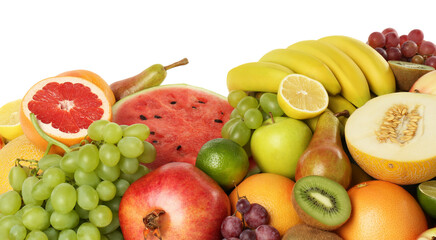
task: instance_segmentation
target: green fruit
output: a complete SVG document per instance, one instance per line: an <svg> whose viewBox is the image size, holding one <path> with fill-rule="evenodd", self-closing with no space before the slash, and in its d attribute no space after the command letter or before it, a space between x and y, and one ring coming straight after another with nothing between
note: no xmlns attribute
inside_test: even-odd
<svg viewBox="0 0 436 240"><path fill-rule="evenodd" d="M297 224L289 229L285 234L282 239L283 240L303 240L307 239L328 240L342 240L342 238L337 235L338 234L332 232L319 229L309 226L305 224Z"/></svg>
<svg viewBox="0 0 436 240"><path fill-rule="evenodd" d="M225 190L230 190L244 179L248 171L249 163L247 155L244 149L238 144L231 140L222 138L217 138L209 141L204 144L198 153L195 166L200 169L212 178Z"/></svg>
<svg viewBox="0 0 436 240"><path fill-rule="evenodd" d="M273 173L281 175L290 178L295 178L295 172L298 160L307 147L312 136L312 132L308 126L302 121L284 117L279 117L266 120L261 127L255 130L251 138L251 147L252 155L262 172Z"/></svg>
<svg viewBox="0 0 436 240"><path fill-rule="evenodd" d="M303 222L310 226L325 230L333 230L337 229L345 223L350 218L351 212L351 201L345 188L337 182L322 176L310 175L300 179L295 183L292 194L292 203L298 215Z"/></svg>
<svg viewBox="0 0 436 240"><path fill-rule="evenodd" d="M436 180L432 180L430 181L424 182L419 184L417 190L417 196L419 203L423 209L427 214L433 218L436 218Z"/></svg>

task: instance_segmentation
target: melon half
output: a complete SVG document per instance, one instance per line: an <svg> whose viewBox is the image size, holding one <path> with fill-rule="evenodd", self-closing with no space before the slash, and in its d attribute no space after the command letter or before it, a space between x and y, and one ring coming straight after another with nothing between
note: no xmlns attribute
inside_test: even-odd
<svg viewBox="0 0 436 240"><path fill-rule="evenodd" d="M436 95L405 92L399 92L375 97L358 109L350 116L345 127L345 135L346 143L351 155L361 168L374 178L402 185L416 184L431 179L436 176Z"/></svg>

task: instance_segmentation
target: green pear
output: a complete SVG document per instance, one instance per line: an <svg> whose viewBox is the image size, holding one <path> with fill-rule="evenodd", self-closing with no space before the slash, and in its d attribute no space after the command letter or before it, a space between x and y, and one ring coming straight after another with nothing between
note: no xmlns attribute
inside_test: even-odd
<svg viewBox="0 0 436 240"><path fill-rule="evenodd" d="M273 173L278 174L295 180L295 173L298 160L310 142L312 135L311 129L302 121L286 117L276 117L265 121L262 126L254 131L250 142L251 146L252 155L258 166L262 172Z"/></svg>

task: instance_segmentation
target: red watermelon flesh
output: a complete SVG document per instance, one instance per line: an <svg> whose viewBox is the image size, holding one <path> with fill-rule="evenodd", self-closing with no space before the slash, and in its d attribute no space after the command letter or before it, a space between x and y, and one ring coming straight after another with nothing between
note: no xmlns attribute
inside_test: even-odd
<svg viewBox="0 0 436 240"><path fill-rule="evenodd" d="M146 165L148 168L153 169L170 162L186 162L194 164L198 153L203 144L212 139L221 137L221 128L228 120L233 109L224 97L205 89L188 85L177 84L173 85L165 85L146 89L126 97L117 102L113 107L113 121L121 125L129 125L137 123L142 123L147 125L150 129L150 136L146 139L155 146L157 154L154 162Z"/></svg>

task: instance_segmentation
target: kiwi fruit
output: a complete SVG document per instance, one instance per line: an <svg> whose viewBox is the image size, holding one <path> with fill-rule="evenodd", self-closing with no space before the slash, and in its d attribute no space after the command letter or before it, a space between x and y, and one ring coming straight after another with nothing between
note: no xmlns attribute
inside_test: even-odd
<svg viewBox="0 0 436 240"><path fill-rule="evenodd" d="M336 240L343 240L340 236L335 233L323 230L309 226L305 224L298 224L285 231L287 232L283 235L282 240Z"/></svg>
<svg viewBox="0 0 436 240"><path fill-rule="evenodd" d="M420 77L429 72L435 70L433 67L421 64L419 64L410 62L392 60L388 61L389 65L395 76L397 88L398 91L409 91L412 86Z"/></svg>
<svg viewBox="0 0 436 240"><path fill-rule="evenodd" d="M324 230L336 230L346 222L350 218L351 212L351 201L345 188L337 182L322 176L310 175L300 179L294 184L292 195L292 203L300 219L306 224L310 226Z"/></svg>

